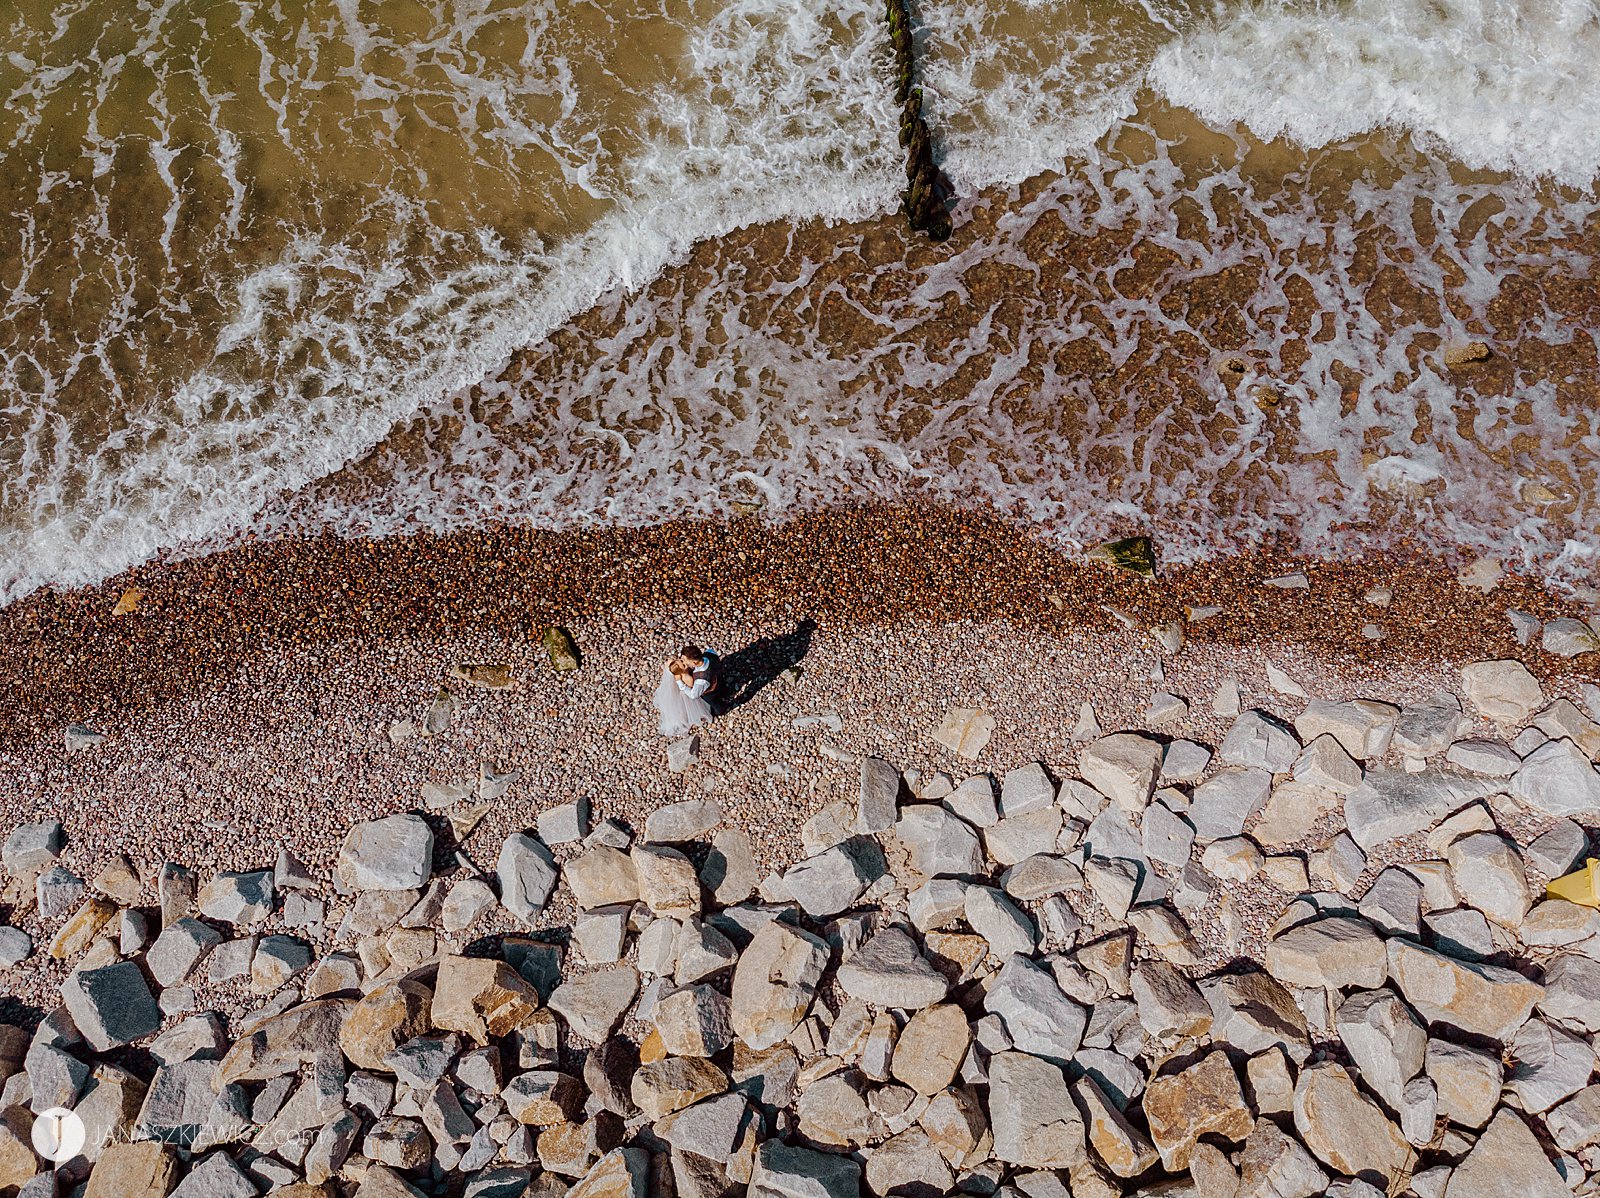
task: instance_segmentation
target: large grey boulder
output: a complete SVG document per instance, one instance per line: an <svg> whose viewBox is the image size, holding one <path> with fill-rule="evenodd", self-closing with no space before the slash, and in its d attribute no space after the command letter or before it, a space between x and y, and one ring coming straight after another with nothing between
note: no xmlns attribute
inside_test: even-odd
<svg viewBox="0 0 1600 1198"><path fill-rule="evenodd" d="M995 1157L1009 1164L1038 1169L1072 1169L1087 1160L1084 1127L1061 1069L1051 1062L1022 1052L1007 1051L994 1054L989 1061L989 1108Z"/></svg>
<svg viewBox="0 0 1600 1198"><path fill-rule="evenodd" d="M861 1166L849 1157L786 1144L777 1140L766 1140L757 1150L747 1198L860 1198Z"/></svg>
<svg viewBox="0 0 1600 1198"><path fill-rule="evenodd" d="M1144 812L1141 830L1143 853L1150 861L1177 870L1190 859L1196 837L1196 830L1185 816L1172 810L1163 803L1158 802L1150 805Z"/></svg>
<svg viewBox="0 0 1600 1198"><path fill-rule="evenodd" d="M137 1138L156 1140L187 1147L195 1143L208 1119L217 1096L219 1064L214 1060L190 1060L163 1066L153 1077L134 1126Z"/></svg>
<svg viewBox="0 0 1600 1198"><path fill-rule="evenodd" d="M1065 994L1051 973L1018 953L1008 958L984 997L985 1010L1002 1018L1011 1041L1020 1051L1066 1063L1077 1050L1088 1022L1088 1012Z"/></svg>
<svg viewBox="0 0 1600 1198"><path fill-rule="evenodd" d="M868 887L885 873L887 868L881 848L871 837L857 836L791 866L783 875L784 886L805 912L813 918L826 918L850 908Z"/></svg>
<svg viewBox="0 0 1600 1198"><path fill-rule="evenodd" d="M164 929L147 952L146 963L152 976L161 987L171 987L184 983L207 954L221 942L222 934L214 928L198 920L186 917L175 922Z"/></svg>
<svg viewBox="0 0 1600 1198"><path fill-rule="evenodd" d="M216 1150L195 1165L171 1193L170 1198L256 1198L260 1190L239 1167L226 1152Z"/></svg>
<svg viewBox="0 0 1600 1198"><path fill-rule="evenodd" d="M524 832L510 834L503 843L497 861L496 874L501 902L511 914L530 926L538 919L556 885L557 873L553 857L547 848L534 837Z"/></svg>
<svg viewBox="0 0 1600 1198"><path fill-rule="evenodd" d="M91 1047L100 1052L125 1045L154 1033L161 1025L161 1014L139 967L131 962L122 962L95 969L81 969L69 975L61 989L63 1000L77 1027Z"/></svg>
<svg viewBox="0 0 1600 1198"><path fill-rule="evenodd" d="M1587 756L1568 739L1546 741L1525 758L1512 781L1511 792L1521 803L1552 816L1591 815L1600 810L1600 777Z"/></svg>
<svg viewBox="0 0 1600 1198"><path fill-rule="evenodd" d="M1345 799L1345 815L1349 834L1364 851L1384 842L1428 829L1451 812L1495 792L1493 781L1452 770L1430 768L1414 773L1376 765L1367 771L1362 781Z"/></svg>
<svg viewBox="0 0 1600 1198"><path fill-rule="evenodd" d="M827 944L810 933L775 919L762 926L741 954L732 976L730 1021L734 1032L751 1050L767 1050L786 1038L809 1012L821 978L831 956Z"/></svg>
<svg viewBox="0 0 1600 1198"><path fill-rule="evenodd" d="M1250 710L1243 713L1235 720L1218 751L1218 758L1228 765L1261 769L1272 774L1287 772L1303 748L1294 733L1275 717L1258 710Z"/></svg>
<svg viewBox="0 0 1600 1198"><path fill-rule="evenodd" d="M1472 1149L1452 1173L1444 1193L1444 1198L1570 1198L1571 1190L1561 1174L1551 1162L1528 1125L1512 1110L1505 1108L1499 1112Z"/></svg>
<svg viewBox="0 0 1600 1198"><path fill-rule="evenodd" d="M911 936L898 927L889 927L875 935L845 961L836 973L837 982L846 994L881 1007L914 1010L939 1002L949 990L947 980L926 959Z"/></svg>
<svg viewBox="0 0 1600 1198"><path fill-rule="evenodd" d="M1204 1151L1217 1152L1209 1145L1202 1145L1196 1151L1191 1166L1200 1196L1215 1192L1231 1193L1240 1198L1314 1198L1325 1193L1329 1178L1313 1156L1269 1119L1261 1119L1250 1133L1240 1154L1237 1178L1215 1171L1208 1175L1224 1183L1219 1191L1210 1191L1201 1179L1208 1176L1206 1166L1212 1163Z"/></svg>
<svg viewBox="0 0 1600 1198"><path fill-rule="evenodd" d="M433 832L419 814L402 814L357 823L348 831L341 848L337 864L338 876L352 889L397 891L417 889L425 885L432 872Z"/></svg>
<svg viewBox="0 0 1600 1198"><path fill-rule="evenodd" d="M1539 1010L1548 1017L1569 1027L1588 1033L1600 1033L1600 960L1572 951L1553 956L1546 964L1543 976L1544 993L1538 1004Z"/></svg>
<svg viewBox="0 0 1600 1198"><path fill-rule="evenodd" d="M939 804L926 803L906 806L894 828L895 835L908 855L910 868L923 878L976 876L985 873L983 853L977 834L970 825Z"/></svg>
<svg viewBox="0 0 1600 1198"><path fill-rule="evenodd" d="M1392 1111L1401 1112L1405 1107L1404 1093L1406 1084L1422 1070L1427 1046L1426 1031L1402 1000L1390 990L1380 989L1353 993L1340 1004L1335 1017L1335 1028L1367 1086L1377 1094Z"/></svg>
<svg viewBox="0 0 1600 1198"><path fill-rule="evenodd" d="M639 975L632 966L623 965L571 977L552 992L548 1001L549 1008L563 1017L576 1033L595 1043L604 1042L638 993Z"/></svg>
<svg viewBox="0 0 1600 1198"><path fill-rule="evenodd" d="M1390 747L1409 760L1427 759L1443 752L1470 728L1471 722L1463 713L1460 701L1453 693L1440 692L1427 699L1404 706L1396 723Z"/></svg>

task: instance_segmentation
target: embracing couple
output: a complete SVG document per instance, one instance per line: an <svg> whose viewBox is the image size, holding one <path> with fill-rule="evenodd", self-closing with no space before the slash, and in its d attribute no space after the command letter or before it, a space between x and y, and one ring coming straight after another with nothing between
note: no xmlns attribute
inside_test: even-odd
<svg viewBox="0 0 1600 1198"><path fill-rule="evenodd" d="M677 656L666 663L653 701L658 711L660 731L666 736L680 736L695 726L727 710L719 697L721 679L720 660L717 654L694 645L685 645Z"/></svg>

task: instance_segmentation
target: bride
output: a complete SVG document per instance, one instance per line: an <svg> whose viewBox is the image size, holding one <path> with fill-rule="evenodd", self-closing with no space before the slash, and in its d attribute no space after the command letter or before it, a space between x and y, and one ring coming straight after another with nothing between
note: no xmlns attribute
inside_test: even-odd
<svg viewBox="0 0 1600 1198"><path fill-rule="evenodd" d="M705 695L716 689L715 667L716 655L687 645L678 656L665 664L653 700L659 715L659 727L662 734L671 737L681 736L694 727L709 720L714 713Z"/></svg>

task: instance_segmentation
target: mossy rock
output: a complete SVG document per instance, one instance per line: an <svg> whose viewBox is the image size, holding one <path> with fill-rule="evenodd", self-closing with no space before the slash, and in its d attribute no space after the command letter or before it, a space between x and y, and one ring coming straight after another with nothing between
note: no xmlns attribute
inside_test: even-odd
<svg viewBox="0 0 1600 1198"><path fill-rule="evenodd" d="M1105 543L1090 552L1088 556L1090 560L1105 562L1148 578L1154 578L1156 571L1156 558L1153 544L1147 536L1135 536Z"/></svg>
<svg viewBox="0 0 1600 1198"><path fill-rule="evenodd" d="M551 626L544 632L543 645L552 668L559 672L572 672L578 670L580 663L580 654L575 642L568 631L558 626Z"/></svg>

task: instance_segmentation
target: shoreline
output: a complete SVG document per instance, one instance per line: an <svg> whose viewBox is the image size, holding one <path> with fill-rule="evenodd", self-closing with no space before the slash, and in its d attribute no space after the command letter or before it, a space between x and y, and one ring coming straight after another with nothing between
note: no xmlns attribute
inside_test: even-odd
<svg viewBox="0 0 1600 1198"><path fill-rule="evenodd" d="M1586 612L1539 580L1508 572L1490 594L1465 587L1448 564L1406 541L1356 558L1324 559L1268 546L1186 565L1161 566L1154 582L1071 555L999 513L926 503L870 504L812 512L772 526L751 517L555 532L513 526L351 541L329 535L252 540L192 558L148 563L93 587L39 592L0 610L0 674L32 680L14 718L0 727L0 750L57 731L51 725L111 718L215 680L241 661L343 640L469 634L533 643L547 626L616 611L681 606L765 619L779 614L853 623L887 623L910 614L937 622L982 616L1047 629L1117 627L1116 606L1141 627L1178 619L1191 642L1300 641L1363 663L1383 658L1481 657L1488 652L1519 659L1542 678L1583 671L1515 640L1505 609L1523 609L1542 619ZM1265 581L1300 571L1313 582L1307 591L1272 588ZM1390 586L1395 602L1381 609L1360 599L1370 586ZM119 598L132 588L144 592L133 613L113 614ZM1386 632L1378 644L1354 634L1375 620ZM1188 623L1186 608L1221 607L1211 619Z"/></svg>

